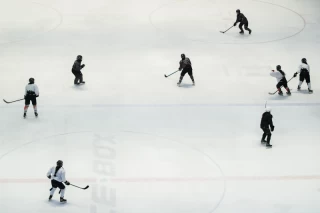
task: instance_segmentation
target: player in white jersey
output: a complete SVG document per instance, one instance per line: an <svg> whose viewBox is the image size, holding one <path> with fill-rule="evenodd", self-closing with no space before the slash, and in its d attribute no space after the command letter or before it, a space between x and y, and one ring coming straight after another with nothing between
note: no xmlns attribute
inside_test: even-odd
<svg viewBox="0 0 320 213"><path fill-rule="evenodd" d="M49 169L48 173L47 171L47 176L50 180L51 179L52 188L50 189L50 193L49 200L51 200L53 196L56 189L58 188L61 190L60 195L60 202L62 202L62 203L67 201L68 200L64 199L65 190L65 186L63 183L67 184L65 185L70 185L70 182L67 181L65 177L65 171L63 167L63 161L59 160L58 162L57 160L57 166L55 166Z"/></svg>
<svg viewBox="0 0 320 213"><path fill-rule="evenodd" d="M24 114L24 118L26 117L27 111L30 104L31 101L34 109L34 112L36 117L38 116L37 107L37 102L36 98L39 97L39 90L37 86L34 82L35 82L34 78L30 78L29 80L29 84L27 86L26 84L24 98L25 99Z"/></svg>
<svg viewBox="0 0 320 213"><path fill-rule="evenodd" d="M301 85L305 79L308 86L308 89L309 93L313 93L313 90L311 89L310 74L310 68L307 62L306 58L304 58L302 59L302 63L299 67L299 69L294 75L295 78L299 72L300 73L299 80L299 84L297 89L299 90L301 89Z"/></svg>
<svg viewBox="0 0 320 213"><path fill-rule="evenodd" d="M291 95L290 89L288 87L287 83L287 79L286 79L284 71L281 70L281 66L279 65L277 65L276 69L278 70L276 71L272 70L272 72L270 74L271 76L276 78L278 83L277 84L276 86L278 90L278 94L282 96L283 94L282 90L281 89L282 85L287 91L287 95Z"/></svg>

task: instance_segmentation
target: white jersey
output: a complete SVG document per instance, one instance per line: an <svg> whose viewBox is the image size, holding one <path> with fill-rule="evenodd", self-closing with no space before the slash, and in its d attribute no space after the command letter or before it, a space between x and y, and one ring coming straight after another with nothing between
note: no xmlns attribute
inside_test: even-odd
<svg viewBox="0 0 320 213"><path fill-rule="evenodd" d="M299 73L303 70L308 70L306 71L310 72L310 68L308 64L302 63L299 67L297 73Z"/></svg>
<svg viewBox="0 0 320 213"><path fill-rule="evenodd" d="M59 182L65 182L66 180L65 175L65 171L63 167L62 167L57 171L56 176L54 176L56 168L56 166L55 166L51 168L50 168L48 172L47 171L47 176L51 175L51 179L53 179Z"/></svg>
<svg viewBox="0 0 320 213"><path fill-rule="evenodd" d="M273 73L273 70L270 74L271 76L276 78L277 80L277 82L279 82L285 77L278 71L274 71Z"/></svg>
<svg viewBox="0 0 320 213"><path fill-rule="evenodd" d="M25 91L25 95L29 94L32 93L30 94L35 94L37 97L39 94L39 90L36 84L28 84L27 86L26 84Z"/></svg>

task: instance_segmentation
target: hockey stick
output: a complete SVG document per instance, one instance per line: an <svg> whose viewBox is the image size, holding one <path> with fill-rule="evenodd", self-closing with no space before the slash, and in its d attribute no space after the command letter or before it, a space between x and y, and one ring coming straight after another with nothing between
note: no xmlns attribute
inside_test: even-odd
<svg viewBox="0 0 320 213"><path fill-rule="evenodd" d="M23 100L25 99L20 99L13 101L9 102L4 99L3 100L4 102L8 104L15 102L17 102Z"/></svg>
<svg viewBox="0 0 320 213"><path fill-rule="evenodd" d="M83 188L72 184L69 184L72 186L85 190L89 188L89 185L87 185L87 186Z"/></svg>
<svg viewBox="0 0 320 213"><path fill-rule="evenodd" d="M220 31L221 33L225 33L231 29L233 27L235 27L233 25L225 31Z"/></svg>
<svg viewBox="0 0 320 213"><path fill-rule="evenodd" d="M273 95L277 93L278 91L279 90L275 91L274 93L269 92L269 95ZM293 77L288 81L287 82L287 83L291 81L294 77ZM284 86L279 87L282 88Z"/></svg>
<svg viewBox="0 0 320 213"><path fill-rule="evenodd" d="M180 70L178 70L168 75L164 75L166 78L174 74Z"/></svg>

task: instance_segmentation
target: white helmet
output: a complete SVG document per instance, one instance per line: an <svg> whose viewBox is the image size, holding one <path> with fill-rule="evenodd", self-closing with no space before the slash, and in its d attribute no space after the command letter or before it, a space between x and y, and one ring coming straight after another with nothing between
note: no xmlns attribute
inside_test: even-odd
<svg viewBox="0 0 320 213"><path fill-rule="evenodd" d="M271 112L271 108L270 107L266 107L265 110L267 112Z"/></svg>

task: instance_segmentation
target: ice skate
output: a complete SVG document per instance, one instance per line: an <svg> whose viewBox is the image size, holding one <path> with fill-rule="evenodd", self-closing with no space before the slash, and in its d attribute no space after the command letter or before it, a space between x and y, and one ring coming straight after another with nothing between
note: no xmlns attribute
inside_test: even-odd
<svg viewBox="0 0 320 213"><path fill-rule="evenodd" d="M289 97L291 94L290 89L289 91L288 89L286 93Z"/></svg>
<svg viewBox="0 0 320 213"><path fill-rule="evenodd" d="M24 112L23 117L26 118L26 112Z"/></svg>
<svg viewBox="0 0 320 213"><path fill-rule="evenodd" d="M270 144L266 144L266 148L272 148L272 145Z"/></svg>
<svg viewBox="0 0 320 213"><path fill-rule="evenodd" d="M242 30L238 33L243 34L244 34L244 31Z"/></svg>
<svg viewBox="0 0 320 213"><path fill-rule="evenodd" d="M193 86L195 86L195 82L193 82Z"/></svg>
<svg viewBox="0 0 320 213"><path fill-rule="evenodd" d="M50 201L51 200L53 196L51 194L48 199Z"/></svg>
<svg viewBox="0 0 320 213"><path fill-rule="evenodd" d="M297 89L299 92L301 89L301 87L299 85Z"/></svg>
<svg viewBox="0 0 320 213"><path fill-rule="evenodd" d="M178 82L177 85L179 88L181 84L181 82Z"/></svg>
<svg viewBox="0 0 320 213"><path fill-rule="evenodd" d="M38 117L38 113L36 112L34 113L36 117Z"/></svg>
<svg viewBox="0 0 320 213"><path fill-rule="evenodd" d="M83 82L80 82L80 84L85 84L85 81L81 81Z"/></svg>
<svg viewBox="0 0 320 213"><path fill-rule="evenodd" d="M278 95L283 96L283 92L281 90L280 92L279 90Z"/></svg>
<svg viewBox="0 0 320 213"><path fill-rule="evenodd" d="M63 203L67 202L67 200L62 197L60 197L60 202Z"/></svg>
<svg viewBox="0 0 320 213"><path fill-rule="evenodd" d="M249 34L251 34L252 30L251 29L247 29L249 30Z"/></svg>
<svg viewBox="0 0 320 213"><path fill-rule="evenodd" d="M313 90L309 89L308 90L308 91L310 94L313 93Z"/></svg>

